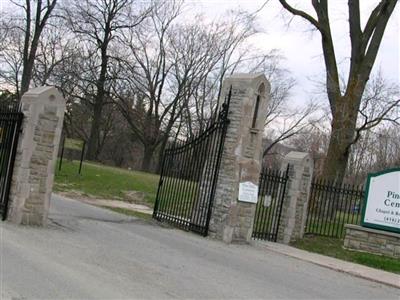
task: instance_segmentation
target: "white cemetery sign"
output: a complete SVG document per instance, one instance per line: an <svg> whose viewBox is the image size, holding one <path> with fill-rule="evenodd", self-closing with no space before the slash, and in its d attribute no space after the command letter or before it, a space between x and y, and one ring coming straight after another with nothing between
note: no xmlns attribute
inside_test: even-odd
<svg viewBox="0 0 400 300"><path fill-rule="evenodd" d="M241 182L239 185L239 193L238 200L244 202L257 203L258 197L258 187L257 185L252 183L253 182L246 181L248 182Z"/></svg>
<svg viewBox="0 0 400 300"><path fill-rule="evenodd" d="M400 169L392 169L381 172L368 175L368 179L362 217L362 226L385 230L395 232L400 232Z"/></svg>

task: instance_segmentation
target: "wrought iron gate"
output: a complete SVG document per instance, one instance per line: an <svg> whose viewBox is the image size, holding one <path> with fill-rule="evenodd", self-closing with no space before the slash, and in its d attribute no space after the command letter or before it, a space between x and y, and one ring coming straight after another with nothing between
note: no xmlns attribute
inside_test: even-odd
<svg viewBox="0 0 400 300"><path fill-rule="evenodd" d="M277 170L266 169L260 174L259 187L259 192L254 221L252 237L255 239L267 240L276 242L281 219L282 207L286 191L286 187L288 179L288 175L289 165L285 172Z"/></svg>
<svg viewBox="0 0 400 300"><path fill-rule="evenodd" d="M0 215L3 222L7 216L8 204L11 181L17 147L20 130L23 118L23 114L20 110L19 105L12 105L0 107Z"/></svg>
<svg viewBox="0 0 400 300"><path fill-rule="evenodd" d="M228 117L228 112L231 95L231 89L225 100L217 117L207 128L204 132L200 133L196 138L183 142L178 142L164 151L160 179L153 216L156 219L160 221L166 221L176 226L186 230L190 230L206 236L208 232L211 210L218 178L219 169L227 127L229 122Z"/></svg>

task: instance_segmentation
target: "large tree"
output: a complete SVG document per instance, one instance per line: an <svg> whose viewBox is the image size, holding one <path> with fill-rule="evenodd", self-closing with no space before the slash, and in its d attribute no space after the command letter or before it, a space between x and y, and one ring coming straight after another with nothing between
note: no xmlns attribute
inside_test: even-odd
<svg viewBox="0 0 400 300"><path fill-rule="evenodd" d="M118 75L125 74L115 87L114 94L122 114L128 123L133 135L141 141L144 151L142 170L151 170L156 152L162 154L164 149L171 138L188 139L203 131L217 104L216 100L222 76L228 72L233 71L243 59L242 55L234 59L234 53L254 31L250 20L243 14L233 14L232 19L221 22L205 22L200 16L196 16L195 21L183 24L177 21L182 8L182 1L169 1L154 7L148 19L137 28L124 31L124 43L128 56L121 63L122 70L117 70Z"/></svg>
<svg viewBox="0 0 400 300"><path fill-rule="evenodd" d="M314 16L291 5L285 0L279 0L282 6L293 15L302 17L315 27L320 33L326 72L326 88L332 116L330 141L323 174L325 178L341 183L344 177L350 153L351 146L354 142L357 129L357 120L359 113L361 101L366 85L371 73L388 21L394 10L397 0L381 0L371 12L364 27L361 26L360 9L360 0L348 0L349 28L351 49L350 56L350 64L345 87L341 90L337 59L331 29L331 22L329 17L328 0L312 0Z"/></svg>
<svg viewBox="0 0 400 300"><path fill-rule="evenodd" d="M48 0L44 1L40 0L34 1L28 0L23 1L10 1L24 12L21 20L18 9L17 14L11 12L4 18L0 28L3 33L4 37L12 37L13 46L6 45L4 51L5 62L11 69L11 73L13 73L16 87L16 91L19 98L28 90L32 79L34 67L41 36L56 6L57 0ZM4 42L9 44L10 40L6 39ZM10 72L9 68L6 72Z"/></svg>
<svg viewBox="0 0 400 300"><path fill-rule="evenodd" d="M92 99L86 99L92 105L91 123L86 156L90 160L97 160L98 156L100 152L101 130L103 111L106 104L111 102L106 100L109 96L110 84L109 70L113 57L110 50L112 44L119 32L127 28L133 28L143 21L146 16L147 12L141 8L137 1L121 0L76 0L68 2L64 9L64 18L74 33L82 40L83 44L89 48L88 53L88 59L95 61L95 65L91 71L94 71L96 77L93 86L89 87L95 91Z"/></svg>

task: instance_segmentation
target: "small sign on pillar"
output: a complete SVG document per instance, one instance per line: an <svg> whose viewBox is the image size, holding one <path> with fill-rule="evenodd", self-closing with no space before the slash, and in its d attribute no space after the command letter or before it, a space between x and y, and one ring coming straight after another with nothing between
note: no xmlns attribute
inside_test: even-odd
<svg viewBox="0 0 400 300"><path fill-rule="evenodd" d="M238 199L239 201L253 203L257 203L258 197L258 185L252 183L252 182L246 181L248 182L243 182L239 183L239 188Z"/></svg>

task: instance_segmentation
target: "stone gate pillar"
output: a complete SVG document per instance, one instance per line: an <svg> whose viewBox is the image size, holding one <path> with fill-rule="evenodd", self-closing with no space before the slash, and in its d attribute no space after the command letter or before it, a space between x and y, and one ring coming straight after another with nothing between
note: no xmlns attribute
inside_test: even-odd
<svg viewBox="0 0 400 300"><path fill-rule="evenodd" d="M63 96L53 87L40 87L27 91L23 96L21 101L22 111L24 114L22 129L19 140L11 185L9 210L8 215L8 220L14 223L28 225L45 225L47 218L54 177L54 172L63 123L65 109L66 105Z"/></svg>
<svg viewBox="0 0 400 300"><path fill-rule="evenodd" d="M297 152L292 151L285 156L282 165L282 171L286 171L288 165L289 165L288 174L288 179L285 196L283 202L282 210L278 232L277 242L287 244L303 237L306 223L308 203L313 173L313 161L309 153Z"/></svg>
<svg viewBox="0 0 400 300"><path fill-rule="evenodd" d="M214 238L222 240L228 243L233 242L249 242L251 237L256 204L260 171L261 171L262 147L262 137L269 99L270 85L263 74L236 74L224 80L220 99L224 99L232 85L232 93L228 117L230 121L227 131L216 190L209 227L209 235Z"/></svg>

